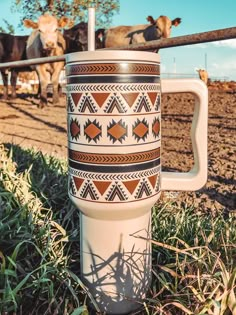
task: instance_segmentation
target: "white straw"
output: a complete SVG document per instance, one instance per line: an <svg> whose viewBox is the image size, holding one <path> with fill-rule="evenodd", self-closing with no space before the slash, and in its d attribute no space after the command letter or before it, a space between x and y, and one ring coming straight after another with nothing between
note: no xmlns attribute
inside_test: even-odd
<svg viewBox="0 0 236 315"><path fill-rule="evenodd" d="M95 49L95 8L93 7L89 7L88 10L88 51L94 51Z"/></svg>

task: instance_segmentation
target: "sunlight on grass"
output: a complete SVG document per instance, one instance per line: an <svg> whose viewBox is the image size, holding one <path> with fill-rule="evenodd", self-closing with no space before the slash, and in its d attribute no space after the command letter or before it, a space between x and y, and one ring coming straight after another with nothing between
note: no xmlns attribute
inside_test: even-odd
<svg viewBox="0 0 236 315"><path fill-rule="evenodd" d="M0 146L0 310L0 314L74 314L89 314L86 306L90 302L95 303L90 293L80 280L79 275L80 252L79 243L79 212L72 206L67 193L67 163L31 150L24 150L17 146ZM153 210L153 220L152 224L153 236L153 280L148 296L141 310L134 314L161 314L166 315L185 314L236 315L236 219L229 213L200 213L192 206L187 205L183 208L179 208L175 203L159 203Z"/></svg>

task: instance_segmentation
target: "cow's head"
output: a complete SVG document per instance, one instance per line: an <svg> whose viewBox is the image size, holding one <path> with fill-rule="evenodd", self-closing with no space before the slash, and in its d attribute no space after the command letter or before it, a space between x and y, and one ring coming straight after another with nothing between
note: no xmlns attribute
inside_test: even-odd
<svg viewBox="0 0 236 315"><path fill-rule="evenodd" d="M106 48L105 47L105 33L106 29L102 28L98 29L95 33L95 43L96 49Z"/></svg>
<svg viewBox="0 0 236 315"><path fill-rule="evenodd" d="M59 19L47 13L45 13L45 14L39 17L38 22L34 22L31 20L27 19L23 21L25 27L30 28L37 30L38 30L43 49L47 51L48 50L52 50L57 47L58 43L58 36L59 28L63 28L71 23L71 20L65 17L62 17Z"/></svg>
<svg viewBox="0 0 236 315"><path fill-rule="evenodd" d="M83 22L80 22L71 28L66 30L64 30L64 38L66 39L67 45L67 49L71 50L70 51L70 52L74 52L78 51L87 50L88 45L87 40L88 42L88 27L87 23Z"/></svg>
<svg viewBox="0 0 236 315"><path fill-rule="evenodd" d="M147 19L152 25L156 25L157 31L158 32L160 37L163 38L169 38L171 34L171 30L172 26L173 26L177 27L181 22L181 18L175 18L174 20L170 20L167 16L162 16L162 15L156 20L154 20L152 16L148 16Z"/></svg>
<svg viewBox="0 0 236 315"><path fill-rule="evenodd" d="M206 70L202 69L196 69L197 73L198 71L199 77L200 79L207 84L208 82L208 74Z"/></svg>

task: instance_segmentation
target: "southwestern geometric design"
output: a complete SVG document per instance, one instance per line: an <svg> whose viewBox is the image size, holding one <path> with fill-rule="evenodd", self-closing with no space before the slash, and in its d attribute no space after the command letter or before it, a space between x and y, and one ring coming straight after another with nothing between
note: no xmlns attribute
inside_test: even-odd
<svg viewBox="0 0 236 315"><path fill-rule="evenodd" d="M160 109L160 103L161 97L160 99L160 94L158 94L157 97L155 104L154 110L159 111Z"/></svg>
<svg viewBox="0 0 236 315"><path fill-rule="evenodd" d="M150 108L149 102L145 94L143 92L140 98L139 97L138 103L135 108L134 111L136 112L140 112L144 111L145 112L150 112L151 110L151 106Z"/></svg>
<svg viewBox="0 0 236 315"><path fill-rule="evenodd" d="M85 93L70 93L68 99L68 110L72 112L79 113L84 113L84 112L101 114L108 113L125 113L129 114L136 113L140 113L157 112L159 108L160 102L160 97L159 93L155 92L147 92L149 91L141 92L137 93Z"/></svg>
<svg viewBox="0 0 236 315"><path fill-rule="evenodd" d="M155 160L160 158L160 148L154 148L156 149L145 151L132 153L120 154L116 154L102 153L104 154L92 153L84 152L72 150L69 149L69 159L73 160L74 161L82 163L103 164L117 165L122 164L129 164L145 162L152 160Z"/></svg>
<svg viewBox="0 0 236 315"><path fill-rule="evenodd" d="M71 94L67 94L67 111L69 112L73 112L75 108L74 103L73 103Z"/></svg>
<svg viewBox="0 0 236 315"><path fill-rule="evenodd" d="M73 119L71 119L70 126L70 134L72 139L78 140L78 139L80 135L80 126L78 122L77 118Z"/></svg>
<svg viewBox="0 0 236 315"><path fill-rule="evenodd" d="M152 194L152 190L149 183L148 183L146 179L143 179L141 182L141 183L137 191L136 198L137 199L139 199L143 197L144 195L149 196Z"/></svg>
<svg viewBox="0 0 236 315"><path fill-rule="evenodd" d="M147 92L145 91L159 92L160 94L160 84L155 83L155 84L151 83L145 84L141 83L125 84L121 83L117 84L110 83L102 84L98 83L90 84L88 81L88 84L84 83L85 84L70 84L66 86L67 93L71 93L100 92L119 92L123 93L136 92Z"/></svg>
<svg viewBox="0 0 236 315"><path fill-rule="evenodd" d="M139 95L139 93L121 93L122 97L124 98L126 102L129 106L130 107L132 107L136 100Z"/></svg>
<svg viewBox="0 0 236 315"><path fill-rule="evenodd" d="M160 69L159 65L147 64L125 63L119 64L121 63L103 63L105 64L100 63L98 64L95 63L91 64L82 64L72 65L66 68L67 74L67 76L73 75L106 74L139 74L160 75Z"/></svg>
<svg viewBox="0 0 236 315"><path fill-rule="evenodd" d="M154 107L155 105L158 94L157 92L149 92L147 93L151 102Z"/></svg>
<svg viewBox="0 0 236 315"><path fill-rule="evenodd" d="M142 114L126 115L119 114L103 115L97 114L85 115L87 114L81 115L70 113L70 121L76 121L78 126L77 128L80 128L80 135L75 138L77 134L73 133L68 133L69 143L81 145L90 144L93 139L97 145L104 146L123 146L123 147L134 144L139 145L147 144L155 142L155 146L158 147L158 143L160 139L159 135L160 127L159 120L160 122L160 113L146 115ZM90 117L87 120L86 117Z"/></svg>
<svg viewBox="0 0 236 315"><path fill-rule="evenodd" d="M116 180L124 182L129 181L131 181L145 177L151 178L159 173L160 169L160 167L158 163L157 166L150 169L149 169L138 171L127 173L129 172L121 173L105 173L105 171L102 173L97 173L85 171L78 169L75 168L70 166L71 162L69 165L69 173L72 175L77 177L81 179L89 179L94 181L98 181L102 183L107 183L107 181L111 181Z"/></svg>
<svg viewBox="0 0 236 315"><path fill-rule="evenodd" d="M92 99L88 94L89 93L85 93L85 95L82 99L79 108L78 106L78 111L82 113L83 113L87 110L89 113L93 113L97 112L96 106L95 105Z"/></svg>
<svg viewBox="0 0 236 315"><path fill-rule="evenodd" d="M84 133L89 143L90 142L93 140L96 143L99 138L101 137L102 133L102 127L96 120L92 121L91 121L88 119L84 126Z"/></svg>
<svg viewBox="0 0 236 315"><path fill-rule="evenodd" d="M147 137L149 129L148 127L149 127L146 119L143 119L141 122L138 118L133 126L133 133L134 137L138 142L142 139L144 142Z"/></svg>
<svg viewBox="0 0 236 315"><path fill-rule="evenodd" d="M155 118L152 125L152 129L153 135L155 138L159 137L160 129L160 122L159 117L157 118L156 116Z"/></svg>
<svg viewBox="0 0 236 315"><path fill-rule="evenodd" d="M98 196L96 190L91 182L87 181L89 182L86 182L81 192L81 197L85 199L96 200L98 199Z"/></svg>
<svg viewBox="0 0 236 315"><path fill-rule="evenodd" d="M96 102L99 107L102 107L106 100L110 94L111 93L91 93L92 96Z"/></svg>
<svg viewBox="0 0 236 315"><path fill-rule="evenodd" d="M160 70L158 64L129 62L125 63L113 62L87 62L67 65L67 93L69 134L68 132L69 148L69 192L74 198L85 201L99 203L122 204L144 200L148 199L159 194L160 187L160 81L159 76Z"/></svg>
<svg viewBox="0 0 236 315"><path fill-rule="evenodd" d="M116 122L116 121L112 119L112 120L107 128L107 135L112 141L114 144L117 140L118 141L121 143L127 136L127 126L122 120L122 119Z"/></svg>
<svg viewBox="0 0 236 315"><path fill-rule="evenodd" d="M106 201L115 202L122 202L133 201L147 198L157 194L159 191L159 172L153 176L147 177L143 177L138 179L125 181L117 180L112 180L102 181L86 179L81 179L74 176L71 177L70 193L80 199L85 199L90 201L94 201L94 200L102 202Z"/></svg>
<svg viewBox="0 0 236 315"><path fill-rule="evenodd" d="M74 93L70 95L72 96L71 97L73 101L75 107L77 107L77 106L82 95L82 93Z"/></svg>
<svg viewBox="0 0 236 315"><path fill-rule="evenodd" d="M69 177L69 184L68 188L69 186L69 191L72 195L76 195L77 191L77 188L76 190L75 185L72 179L72 177Z"/></svg>
<svg viewBox="0 0 236 315"><path fill-rule="evenodd" d="M114 113L115 111L115 110L119 113L123 113L127 112L127 111L124 105L124 101L123 103L121 99L116 93L114 93L109 100L109 102L107 102L107 106L104 108L104 112L107 113Z"/></svg>
<svg viewBox="0 0 236 315"><path fill-rule="evenodd" d="M128 200L128 196L127 196L125 191L122 187L118 182L115 182L115 183L108 192L106 198L104 198L108 201L123 201Z"/></svg>

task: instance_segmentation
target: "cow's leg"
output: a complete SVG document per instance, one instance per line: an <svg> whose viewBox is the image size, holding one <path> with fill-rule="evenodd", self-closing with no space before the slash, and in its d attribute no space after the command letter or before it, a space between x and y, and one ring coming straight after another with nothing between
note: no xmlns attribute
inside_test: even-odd
<svg viewBox="0 0 236 315"><path fill-rule="evenodd" d="M2 70L1 72L3 84L3 94L1 98L5 100L8 98L8 72L6 70Z"/></svg>
<svg viewBox="0 0 236 315"><path fill-rule="evenodd" d="M44 64L37 66L36 70L38 74L39 79L40 91L40 95L39 108L45 108L43 107L47 105L47 87L49 80L49 74L46 69L46 67Z"/></svg>
<svg viewBox="0 0 236 315"><path fill-rule="evenodd" d="M59 102L59 95L58 91L59 83L59 79L60 73L64 65L65 64L60 63L56 63L55 62L54 69L52 76L53 93L53 105L58 104Z"/></svg>
<svg viewBox="0 0 236 315"><path fill-rule="evenodd" d="M57 78L57 82L52 82L53 88L53 97L52 101L53 105L55 105L59 103L59 96L58 89L59 87L58 80Z"/></svg>
<svg viewBox="0 0 236 315"><path fill-rule="evenodd" d="M12 93L11 94L11 98L14 99L16 98L16 85L18 73L16 70L12 69L11 74L11 80L10 78L11 85L11 89Z"/></svg>

